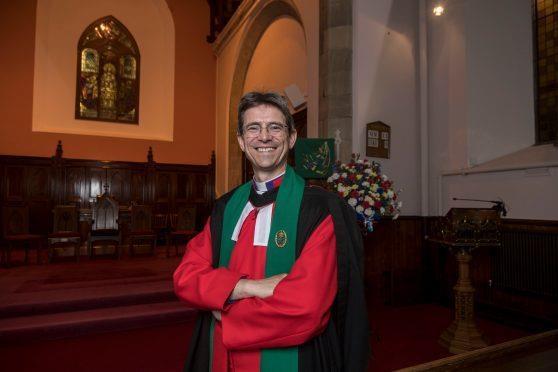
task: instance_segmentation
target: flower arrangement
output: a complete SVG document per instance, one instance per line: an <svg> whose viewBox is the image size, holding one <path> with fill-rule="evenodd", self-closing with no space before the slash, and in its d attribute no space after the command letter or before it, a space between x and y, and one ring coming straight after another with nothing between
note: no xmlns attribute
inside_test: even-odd
<svg viewBox="0 0 558 372"><path fill-rule="evenodd" d="M358 219L367 231L373 231L373 227L374 223L380 220L382 216L392 216L395 220L399 215L402 206L402 202L396 200L400 191L395 192L393 188L393 182L385 174L381 175L381 168L380 164L374 161L370 162L366 159L361 161L358 154L353 154L349 163L343 163L337 162L333 167L333 173L327 180L328 184L332 190L344 198L351 207L355 209Z"/></svg>

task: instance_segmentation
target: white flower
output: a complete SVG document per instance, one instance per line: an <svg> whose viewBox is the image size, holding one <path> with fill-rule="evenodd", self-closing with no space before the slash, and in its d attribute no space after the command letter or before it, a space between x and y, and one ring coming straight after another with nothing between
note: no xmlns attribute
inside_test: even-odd
<svg viewBox="0 0 558 372"><path fill-rule="evenodd" d="M344 192L345 190L344 186L341 184L339 184L337 188L338 191L340 192Z"/></svg>
<svg viewBox="0 0 558 372"><path fill-rule="evenodd" d="M341 174L342 179L343 178L347 178L347 173L345 172Z"/></svg>
<svg viewBox="0 0 558 372"><path fill-rule="evenodd" d="M365 210L364 209L361 205L357 205L359 206L356 206L355 210L357 211L355 212L361 213Z"/></svg>
<svg viewBox="0 0 558 372"><path fill-rule="evenodd" d="M364 173L370 174L372 171L370 168L366 168L365 170L364 168Z"/></svg>
<svg viewBox="0 0 558 372"><path fill-rule="evenodd" d="M400 209L401 209L403 205L402 201L398 201L400 202L397 202L397 208Z"/></svg>
<svg viewBox="0 0 558 372"><path fill-rule="evenodd" d="M366 195L368 196L365 196L364 200L371 204L372 202L373 204L373 200L370 196Z"/></svg>
<svg viewBox="0 0 558 372"><path fill-rule="evenodd" d="M364 181L363 183L362 181L362 186L365 187L369 187L370 185L370 183L366 181Z"/></svg>
<svg viewBox="0 0 558 372"><path fill-rule="evenodd" d="M383 207L380 208L380 213L383 214L385 213L385 208Z"/></svg>
<svg viewBox="0 0 558 372"><path fill-rule="evenodd" d="M387 193L387 195L390 199L393 198L394 194L393 190L388 190Z"/></svg>
<svg viewBox="0 0 558 372"><path fill-rule="evenodd" d="M370 208L366 208L366 210L364 212L365 215L370 216L373 214L373 210Z"/></svg>
<svg viewBox="0 0 558 372"><path fill-rule="evenodd" d="M333 180L335 180L339 179L339 173L333 173L331 177L332 177Z"/></svg>
<svg viewBox="0 0 558 372"><path fill-rule="evenodd" d="M332 183L333 182L333 178L331 176L327 178L327 183Z"/></svg>
<svg viewBox="0 0 558 372"><path fill-rule="evenodd" d="M385 173L383 176L382 174L382 179L383 181L387 181L388 179L387 175Z"/></svg>
<svg viewBox="0 0 558 372"><path fill-rule="evenodd" d="M354 198L349 198L348 203L350 206L355 207L357 203L357 200Z"/></svg>

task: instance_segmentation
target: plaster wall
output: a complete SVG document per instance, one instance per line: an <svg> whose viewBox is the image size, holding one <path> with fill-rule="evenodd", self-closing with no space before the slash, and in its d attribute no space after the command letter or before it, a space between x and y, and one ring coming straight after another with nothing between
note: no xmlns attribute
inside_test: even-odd
<svg viewBox="0 0 558 372"><path fill-rule="evenodd" d="M241 53L247 53L242 48L242 43L246 37L247 30L253 23L258 21L257 14L268 4L278 0L255 0L246 15L217 52L216 103L216 159L217 163L216 182L216 194L220 195L226 192L233 186L228 184L228 172L229 166L227 157L229 136L229 118L231 87L237 61ZM302 21L302 29L304 30L306 62L289 63L289 68L283 68L281 74L293 77L301 81L304 79L295 76L302 76L302 71L306 77L306 91L301 87L302 92L307 94L307 107L308 133L309 137L317 136L318 130L318 78L319 20L319 0L294 0L285 2L291 4L298 12ZM269 79L276 79L268 76L265 81L256 76L264 77L261 73L255 74L255 69L248 73L247 79L250 86L256 87L273 83ZM281 17L277 24L271 24L271 33L276 26L282 29L286 26L291 27L291 32L295 32L291 23L296 21L289 19L285 23ZM297 54L301 54L299 41L297 41ZM268 70L268 75L272 75L277 72ZM280 84L282 89L290 83ZM272 84L280 85L277 81ZM264 43L266 36L264 32Z"/></svg>
<svg viewBox="0 0 558 372"><path fill-rule="evenodd" d="M402 215L417 215L420 209L420 171L417 87L418 9L418 1L392 0L379 0L375 1L355 0L353 4L354 8L353 39L353 152L364 156L366 152L366 123L379 120L391 126L391 155L389 159L369 158L382 164L382 171L395 182L395 188L403 190L399 197L403 202Z"/></svg>
<svg viewBox="0 0 558 372"><path fill-rule="evenodd" d="M117 2L106 0L99 0L93 3L80 3L70 0L39 0L37 6L37 20L35 44L35 63L33 117L33 131L63 133L173 141L174 51L174 27L173 20L167 5L164 1L155 2L124 0ZM77 43L85 27L96 20L105 16L107 12L123 23L136 40L141 56L139 110L139 125L125 125L114 123L75 119L72 107L75 101L76 59Z"/></svg>
<svg viewBox="0 0 558 372"><path fill-rule="evenodd" d="M112 14L122 21L134 34L142 52L142 85L140 95L140 127L122 124L99 123L100 131L84 135L72 134L72 128L61 129L58 133L32 131L34 96L34 79L35 67L35 44L42 45L42 40L35 40L38 5L66 6L58 9L59 15L65 21L50 25L46 33L38 38L48 38L52 32L76 35L73 22L84 17L73 8L73 2L38 1L2 2L0 17L0 40L3 46L0 62L3 86L0 96L0 114L3 118L0 124L0 153L14 155L52 156L59 138L64 142L65 157L133 161L145 161L148 147L153 145L156 162L207 164L214 146L215 64L210 45L205 42L209 9L205 1L185 2L174 0L145 0L134 2L128 14L138 18L130 19L121 9L123 2L102 1L95 3L98 10L83 25L83 29L91 22L104 15ZM88 126L89 122L73 121L76 65L75 51L81 29L70 46L62 65L70 68L48 78L45 88L50 97L42 95L42 99L60 98L65 111L57 111L60 121L39 112L35 118L40 125L46 117L53 126L72 121L77 125ZM153 37L161 34L140 25L140 21L172 31L155 47ZM159 77L166 74L162 84L166 90L156 97L150 96L149 88L158 89L151 77ZM166 64L159 66L148 54L162 52ZM137 135L136 131L148 123L154 131L151 135ZM161 138L160 131L173 134L172 142ZM46 54L48 58L61 57L48 48ZM118 134L110 131L115 125L122 136L131 138L117 138ZM161 131L160 123L170 125ZM165 57L172 51L172 62ZM145 50L144 45L150 45L155 49ZM54 109L48 104L46 110ZM166 100L160 107L161 100Z"/></svg>
<svg viewBox="0 0 558 372"><path fill-rule="evenodd" d="M244 93L255 90L264 91L274 91L284 94L283 89L290 84L296 84L303 94L307 91L306 64L306 45L304 31L298 22L290 18L281 18L272 23L265 32L259 42L250 63L244 85Z"/></svg>
<svg viewBox="0 0 558 372"><path fill-rule="evenodd" d="M532 26L531 0L496 0L488 2L480 0L462 0L448 3L443 17L428 16L428 63L429 165L430 180L429 209L431 215L443 215L453 206L490 206L483 203L469 203L453 201L452 197L495 200L501 197L508 206L510 218L545 219L558 220L558 198L555 191L558 187L558 152L551 146L532 146L535 140ZM430 0L427 9L431 9L434 3Z"/></svg>

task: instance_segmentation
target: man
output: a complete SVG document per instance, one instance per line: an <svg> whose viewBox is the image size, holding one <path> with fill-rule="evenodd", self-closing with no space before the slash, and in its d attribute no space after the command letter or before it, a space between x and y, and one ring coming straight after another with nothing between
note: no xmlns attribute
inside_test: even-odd
<svg viewBox="0 0 558 372"><path fill-rule="evenodd" d="M306 187L304 181L287 164L288 151L295 145L296 135L293 119L283 98L279 94L252 92L242 97L239 105L237 139L242 150L254 168L254 179L218 199L210 219L202 232L189 242L184 258L174 274L175 293L186 303L201 310L191 341L185 371L287 371L361 371L365 369L368 356L368 328L362 284L362 244L353 211L336 195L316 187Z"/></svg>

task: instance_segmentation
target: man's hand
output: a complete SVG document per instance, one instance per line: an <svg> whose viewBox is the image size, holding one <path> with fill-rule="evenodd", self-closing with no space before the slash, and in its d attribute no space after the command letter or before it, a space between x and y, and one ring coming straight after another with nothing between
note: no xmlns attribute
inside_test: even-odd
<svg viewBox="0 0 558 372"><path fill-rule="evenodd" d="M216 310L212 310L212 313L214 317L217 321L221 321L221 311Z"/></svg>
<svg viewBox="0 0 558 372"><path fill-rule="evenodd" d="M257 280L243 279L239 280L232 293L230 297L231 300L237 300L252 297L265 298L273 295L274 290L281 280L287 276L287 274L279 274L263 279Z"/></svg>

